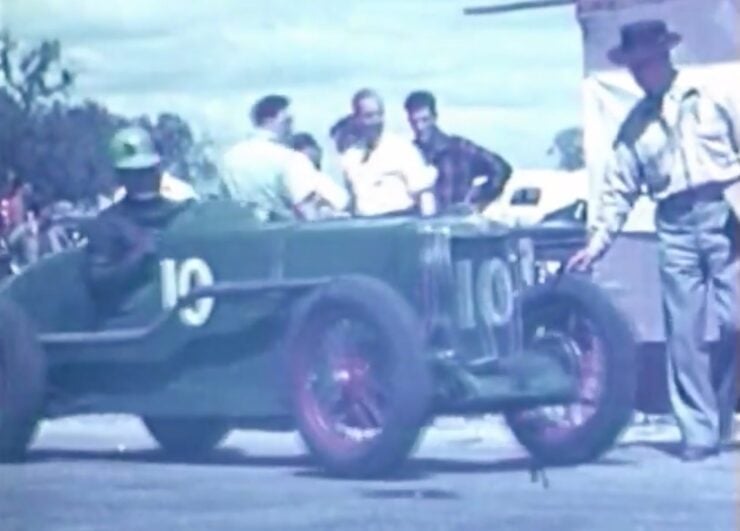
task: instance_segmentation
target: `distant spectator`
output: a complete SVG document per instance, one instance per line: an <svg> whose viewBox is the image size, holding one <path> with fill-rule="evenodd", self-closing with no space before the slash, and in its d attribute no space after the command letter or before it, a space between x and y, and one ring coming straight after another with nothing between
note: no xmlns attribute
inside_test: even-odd
<svg viewBox="0 0 740 531"><path fill-rule="evenodd" d="M557 154L559 158L558 168L571 172L581 170L585 168L585 157L583 141L583 129L579 127L571 127L558 132L553 140L553 144L547 154Z"/></svg>
<svg viewBox="0 0 740 531"><path fill-rule="evenodd" d="M415 142L423 154L427 163L432 165L439 171L434 190L437 208L443 210L455 204L470 200L481 207L490 203L500 195L511 174L512 168L502 157L460 136L446 134L439 127L436 101L434 95L427 91L415 91L408 95L405 104L408 120L415 134ZM480 176L488 179L474 198L469 196L474 179Z"/></svg>
<svg viewBox="0 0 740 531"><path fill-rule="evenodd" d="M329 132L330 136L335 143L335 147L338 153L342 154L350 147L357 144L360 140L360 136L355 122L354 115L350 114L336 121L331 127Z"/></svg>
<svg viewBox="0 0 740 531"><path fill-rule="evenodd" d="M32 198L32 188L29 184L25 183L18 177L16 173L11 170L8 172L7 189L2 198L2 226L4 231L11 231L26 221L26 212L28 208L29 202Z"/></svg>
<svg viewBox="0 0 740 531"><path fill-rule="evenodd" d="M292 148L306 155L311 161L316 169L320 171L322 164L322 150L315 138L308 133L301 132L293 135L291 142Z"/></svg>

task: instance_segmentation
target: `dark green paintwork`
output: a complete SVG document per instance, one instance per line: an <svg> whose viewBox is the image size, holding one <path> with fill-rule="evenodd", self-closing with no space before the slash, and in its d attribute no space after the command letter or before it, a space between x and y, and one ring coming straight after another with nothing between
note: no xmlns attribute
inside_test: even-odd
<svg viewBox="0 0 740 531"><path fill-rule="evenodd" d="M49 414L89 410L159 415L208 415L257 418L287 415L283 377L285 369L279 348L285 317L295 299L314 287L305 286L217 297L209 320L200 327L185 326L177 313L163 310L161 276L155 271L150 284L130 297L123 315L110 318L100 315L89 294L84 274L84 250L76 250L44 259L0 288L0 296L14 300L37 325L48 354L53 397ZM482 328L479 318L474 330L456 329L457 304L452 263L436 261L431 266L422 259L436 232L453 263L461 256L476 261L495 254L505 259L512 269L516 292L521 289L516 271L515 237L502 227L458 218L417 219L405 218L371 220L349 219L307 223L261 224L253 219L249 210L231 202L198 203L178 217L161 236L158 257L179 262L196 257L208 263L217 284L263 281L305 280L308 286L345 274L362 274L381 279L398 290L418 310L421 322L427 321L429 307L421 296L430 277L443 322L451 323L453 344L429 345L430 363L436 363L436 349L452 348L461 360L485 357L493 336L502 356L521 354L515 330L520 318L515 312L510 323L494 331ZM567 394L573 382L553 363L528 386L501 375L492 378L472 377L481 396L468 397L485 408L507 399L548 400ZM143 339L125 342L100 342L94 335L81 342L63 334L146 328L160 319L161 324ZM453 408L464 404L441 404Z"/></svg>

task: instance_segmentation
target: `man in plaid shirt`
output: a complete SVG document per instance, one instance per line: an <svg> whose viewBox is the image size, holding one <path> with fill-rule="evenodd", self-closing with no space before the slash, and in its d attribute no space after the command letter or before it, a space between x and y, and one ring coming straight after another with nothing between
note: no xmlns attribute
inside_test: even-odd
<svg viewBox="0 0 740 531"><path fill-rule="evenodd" d="M444 133L437 125L437 112L435 96L428 91L415 91L407 96L405 106L409 122L415 134L415 142L423 154L427 163L437 168L438 176L434 191L437 209L442 210L468 200L481 207L487 205L499 196L510 176L512 168L502 157L462 137ZM468 197L474 179L479 176L486 177L487 181L473 197Z"/></svg>

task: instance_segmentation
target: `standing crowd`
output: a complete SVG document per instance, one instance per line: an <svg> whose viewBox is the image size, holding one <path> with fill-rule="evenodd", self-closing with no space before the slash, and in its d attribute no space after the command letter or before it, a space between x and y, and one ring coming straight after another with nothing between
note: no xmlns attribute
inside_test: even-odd
<svg viewBox="0 0 740 531"><path fill-rule="evenodd" d="M443 132L437 122L438 115L435 97L427 91L412 92L405 100L405 111L416 138L412 141L388 130L385 125L385 105L378 93L369 89L361 89L351 98L351 113L332 126L330 134L340 159L342 180L333 179L322 170L322 149L310 134L294 132L289 98L281 95L268 95L255 103L250 114L256 133L232 147L225 154L222 167L222 176L232 198L251 205L259 219L311 219L340 214L367 217L409 215L431 215L460 203L483 205L495 200L501 193L513 169L502 157L464 138Z"/></svg>

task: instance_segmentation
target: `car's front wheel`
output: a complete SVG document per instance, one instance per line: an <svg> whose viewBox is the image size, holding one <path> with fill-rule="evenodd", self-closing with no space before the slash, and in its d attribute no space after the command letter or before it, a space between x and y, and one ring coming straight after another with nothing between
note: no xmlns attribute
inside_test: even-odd
<svg viewBox="0 0 740 531"><path fill-rule="evenodd" d="M625 317L615 306L603 290L585 278L566 275L534 288L525 299L523 311L525 340L532 348L558 349L572 364L578 377L576 399L571 403L525 410L510 411L506 415L507 422L520 443L539 461L550 464L574 464L596 459L612 446L631 418L635 401L637 367L636 348L631 327Z"/></svg>
<svg viewBox="0 0 740 531"><path fill-rule="evenodd" d="M19 308L12 303L4 302L0 304L0 462L14 461L22 458L34 434L38 420L42 412L44 395L46 386L46 358L29 321Z"/></svg>
<svg viewBox="0 0 740 531"><path fill-rule="evenodd" d="M229 423L219 419L203 418L192 419L188 418L143 418L143 423L151 435L165 452L176 457L196 457L205 454L218 446L230 431Z"/></svg>
<svg viewBox="0 0 740 531"><path fill-rule="evenodd" d="M299 305L289 332L286 348L293 407L298 427L308 448L330 474L351 477L372 477L390 474L400 466L412 451L430 411L431 397L431 374L423 352L420 323L410 305L392 288L375 279L354 276L339 279L309 295Z"/></svg>

